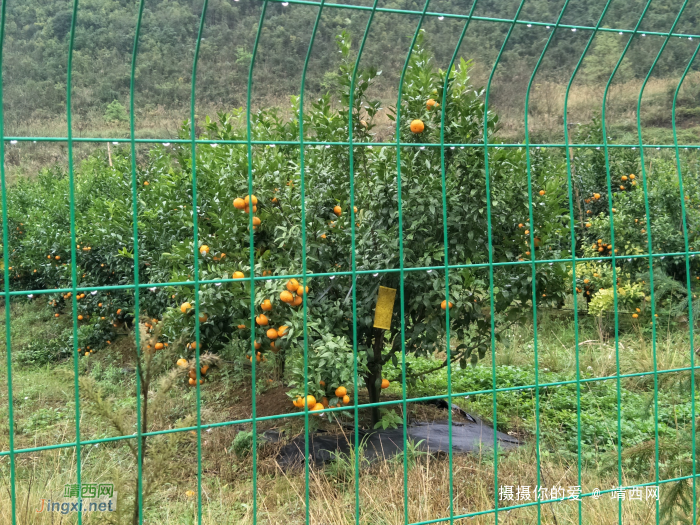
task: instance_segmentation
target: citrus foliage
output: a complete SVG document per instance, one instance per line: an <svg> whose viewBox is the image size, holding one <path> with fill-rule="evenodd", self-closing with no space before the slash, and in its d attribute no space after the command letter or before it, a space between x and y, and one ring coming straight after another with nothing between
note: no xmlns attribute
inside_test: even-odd
<svg viewBox="0 0 700 525"><path fill-rule="evenodd" d="M199 280L236 279L232 282L200 284L199 350L217 352L232 344L245 349L248 361L274 361L294 387L288 394L298 403L306 387L315 407L350 403L352 388L366 387L373 403L394 378L381 374L385 363L398 364L402 349L419 356L445 350L446 309L450 308L451 358L464 366L485 356L504 326L531 317L533 274L529 259L551 261L571 257L565 157L532 148L529 161L523 148L497 147L489 151L490 196L486 191L483 147L444 147L444 185L441 147L401 147L370 146L380 105L367 94L380 72L370 68L358 71L353 108L348 108L353 66L349 38L343 34L338 39L342 60L332 91L304 108L305 150L303 181L298 146L291 144L254 144L250 160L246 145L225 142L248 140L244 114L241 109L206 120L199 136L214 143L196 146L196 163L198 247L193 244L192 160L190 145L155 145L138 164L134 189L128 150L115 147L112 168L99 151L82 163L75 176L76 261L70 261L69 177L60 168L44 170L35 180L18 183L8 195L12 289L70 288L73 262L79 287L126 286L135 282L132 195L136 192L138 213L138 270L140 284L193 281L195 256L199 259ZM481 145L485 126L492 144L497 140L498 116L485 110L483 94L469 83L470 62L462 60L450 74L437 68L420 41L408 66L401 109L388 111L397 118L400 142L439 144L443 107L445 143ZM171 284L140 288L140 312L159 322L157 348L191 358L196 350L193 286ZM606 169L597 150L578 152L575 182L588 209L578 220L589 223L575 232L580 256L610 255ZM134 321L134 289L81 292L78 297L80 352L103 348ZM612 152L611 165L617 256L644 253L644 197L631 173L637 170L634 154ZM650 188L650 209L664 218L654 224L667 249L680 250L679 207L666 191L678 182L670 164ZM274 108L251 114L251 138L256 141L297 141L299 100L293 97L291 121ZM570 291L569 265L561 261L536 265L536 303L542 306L561 307ZM611 264L606 260L578 269L579 288L597 315L611 309ZM644 261L619 262L619 308L637 308L649 293L640 274ZM374 329L374 310L379 285L399 290L389 330ZM47 296L58 317L69 311L71 293ZM348 146L324 144L348 140L348 120L352 120L355 149L351 166ZM680 264L665 262L660 268L678 280L684 271ZM252 164L253 195L248 195L249 160ZM445 264L449 270L449 297L445 297ZM184 123L180 138L190 138L189 125ZM305 282L300 276L304 257L308 274ZM251 313L251 275L256 279ZM493 262L493 290L489 282L489 263ZM361 380L353 385L355 364ZM255 263L250 267L251 237ZM597 141L595 123L588 132ZM401 301L405 314L402 340ZM693 247L697 242L696 230L691 230ZM398 193L398 164L402 190Z"/></svg>

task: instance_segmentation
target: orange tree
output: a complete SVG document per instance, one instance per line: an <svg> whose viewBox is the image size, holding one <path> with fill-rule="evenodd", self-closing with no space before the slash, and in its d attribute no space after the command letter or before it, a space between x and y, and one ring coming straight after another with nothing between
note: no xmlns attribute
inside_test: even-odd
<svg viewBox="0 0 700 525"><path fill-rule="evenodd" d="M530 315L533 297L531 265L503 263L564 257L569 238L562 159L532 149L530 189L524 149L492 146L489 159L490 195L486 193L483 147L445 147L445 185L443 188L439 147L403 146L400 151L402 194L398 196L396 147L370 145L380 104L366 94L378 74L374 69L359 70L353 107L348 107L352 63L348 38L339 37L342 59L333 92L319 98L303 113L308 141L327 142L346 141L350 113L354 132L355 252L352 248L348 147L316 144L305 147L305 194L306 240L302 239L299 147L292 144L253 145L253 195L248 195L248 157L246 145L216 143L247 138L242 110L206 119L201 136L214 142L196 147L197 219L199 247L192 242L192 162L189 145L159 145L150 150L137 169L139 269L141 283L174 283L193 279L194 256L199 258L200 280L241 279L233 282L200 285L200 350L219 351L233 345L250 360L274 360L294 387L288 395L297 400L307 381L309 394L331 405L343 404L343 391L365 386L371 402L377 402L386 379L382 367L392 361L396 366L402 351L421 355L445 350L445 301L450 303L450 330L457 342L449 357L463 366L484 356L504 327ZM83 163L76 175L77 284L84 287L133 283L133 264L131 162L127 151L116 148L112 167L97 153ZM492 144L498 127L498 116L485 110L482 94L469 81L470 62L462 61L450 75L434 67L428 53L419 45L415 50L406 76L399 128L401 143L439 143L440 108L446 104L445 142L482 144L485 119ZM16 286L31 288L70 286L67 176L49 169L33 182L14 187L10 202L10 228L19 228L10 240ZM141 312L163 321L157 333L168 352L194 353L195 328L193 287L169 285L141 289ZM87 336L98 349L133 317L134 292L125 288L80 297L84 328L79 345L85 350ZM257 141L297 141L299 120L284 120L274 108L251 115L252 138ZM561 306L567 289L565 264L537 265L537 303ZM389 331L373 328L374 309L379 285L397 289L404 306L405 345L401 339L400 307L394 308ZM307 260L308 292L285 276L301 274L303 257ZM255 283L255 322L250 322L250 273L263 278ZM255 267L250 268L250 213L254 216ZM448 254L450 297L445 298L444 243L448 242ZM50 303L59 315L66 308L67 295L53 295ZM494 288L489 287L489 248L492 252ZM301 294L307 294L307 327L301 307ZM403 229L399 230L398 199L402 201ZM309 367L302 367L306 334ZM293 116L299 114L298 98L291 99ZM536 254L530 254L530 231L535 237ZM529 189L532 195L533 223L529 223ZM447 101L442 99L444 81L449 77ZM361 381L353 385L355 362ZM353 257L359 274L351 275ZM422 128L409 125L414 120L422 121ZM446 193L447 209L443 210L442 193ZM190 136L185 124L181 137ZM403 283L398 269L405 268Z"/></svg>

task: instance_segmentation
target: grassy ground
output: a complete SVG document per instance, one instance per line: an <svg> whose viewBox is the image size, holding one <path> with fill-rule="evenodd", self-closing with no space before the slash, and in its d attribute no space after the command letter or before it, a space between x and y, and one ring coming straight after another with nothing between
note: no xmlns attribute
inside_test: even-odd
<svg viewBox="0 0 700 525"><path fill-rule="evenodd" d="M581 486L585 492L617 486L617 383L614 379L581 383L581 446L582 482L578 482L577 392L575 383L541 389L538 401L534 389L517 390L534 384L535 347L532 326L520 326L508 332L496 350L496 385L515 389L497 394L498 429L521 437L525 444L515 451L498 454L498 486L537 486L535 418L539 404L541 465L539 486ZM68 343L70 320L67 316L56 321L42 304L18 301L12 304L13 394L15 448L25 448L75 442L75 399L72 360L69 356L54 362L52 341ZM264 443L259 450L257 466L257 510L253 506L253 463L244 446L234 445L237 434L251 425L229 425L202 432L202 511L204 523L252 523L256 511L258 523L306 523L305 471L283 472L274 461L276 445ZM98 439L136 432L135 374L130 356L131 338L127 333L106 349L81 360L80 440ZM143 480L147 489L145 523L195 524L196 497L187 494L197 490L197 437L190 431L149 438ZM75 448L69 447L18 454L16 460L18 523L57 523L57 516L35 513L42 499L60 498L65 484L76 482L77 458ZM614 340L600 340L596 324L583 315L579 332L579 368L582 379L614 376L618 354L621 374L647 372L654 369L654 350L646 329L634 325L624 326L616 350ZM621 380L621 428L625 458L621 470L623 485L654 481L654 461L628 462L628 452L647 446L654 435L654 375L642 375ZM323 469L310 469L308 483L311 524L354 524L355 494L353 458L341 458ZM404 480L403 457L361 467L359 490L362 512L361 524L404 524ZM449 463L446 458L408 453L408 518L414 522L449 516ZM128 523L137 465L125 439L84 446L80 457L83 482L112 482L116 484L124 516L112 516ZM560 383L577 379L572 317L558 312L542 312L538 327L537 357L540 383ZM251 417L249 369L238 363L223 363L202 389L202 423L232 421ZM485 511L494 507L494 457L486 448L479 455L455 455L452 472L455 513ZM151 385L148 429L152 431L192 425L196 420L196 393L179 382L160 382ZM682 439L689 426L689 398L681 372L658 375L659 432L663 439ZM668 322L656 345L656 364L659 371L689 366L687 329ZM257 416L296 413L273 369L263 365L258 375ZM489 357L475 367L451 370L452 392L458 394L492 388L492 364ZM605 494L599 499L585 498L581 506L582 523L618 523L618 503ZM541 505L541 523L577 523L579 508L575 501ZM448 373L444 370L426 375L407 391L409 397L446 394ZM655 505L644 501L623 503L623 523L656 523ZM454 399L465 409L489 422L493 416L493 397L491 392ZM6 455L0 465L0 521L10 522L9 459ZM303 418L294 416L259 423L258 432L274 427L293 437L303 431ZM537 506L499 513L499 523L536 523ZM1 415L0 449L9 450L7 389L0 391ZM409 417L423 420L447 418L446 411L409 403ZM167 381L176 357L160 352L152 370ZM348 417L333 421L311 418L311 426L339 432ZM412 370L435 366L441 355L428 359L410 359ZM494 523L493 515L487 514L462 523ZM385 398L400 398L401 390L394 382ZM104 515L85 516L84 523L105 523ZM75 516L67 515L62 523L75 523ZM395 378L401 372L387 369L387 376Z"/></svg>

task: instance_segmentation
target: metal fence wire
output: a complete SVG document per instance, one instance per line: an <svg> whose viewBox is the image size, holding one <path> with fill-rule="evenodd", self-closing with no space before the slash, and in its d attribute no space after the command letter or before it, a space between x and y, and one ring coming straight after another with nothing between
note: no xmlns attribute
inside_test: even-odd
<svg viewBox="0 0 700 525"><path fill-rule="evenodd" d="M569 8L580 2L565 0L556 20L540 23L520 18L528 0L521 0L512 19L501 19L476 15L480 0L465 4L463 13L431 12L431 0L426 0L421 11L383 7L375 0L370 6L307 0L286 0L282 6L314 8L316 14L301 77L298 108L307 107L306 76L322 15L356 10L367 13L366 27L362 35L348 92L348 107L355 107L357 71L377 13L400 15L415 28L400 75L396 105L396 142L355 141L356 113L347 112L347 140L329 141L311 140L305 130L304 110L298 111L298 138L294 140L254 140L251 95L260 39L267 22L267 8L281 0L260 0L260 17L250 60L245 111L246 140L226 140L196 137L196 125L189 126L190 138L142 139L135 132L135 86L145 0L139 2L131 65L129 108L129 138L74 137L71 109L76 22L82 16L78 0L73 0L67 67L67 137L4 136L4 115L0 114L3 138L0 154L4 159L8 141L66 143L68 158L70 217L70 287L45 289L12 289L11 249L3 249L9 434L9 449L1 452L2 460L9 460L12 524L20 523L16 463L19 455L55 449L74 449L78 485L84 480L81 472L85 446L132 439L138 450L138 523L144 523L143 471L144 437L195 431L197 446L196 521L203 524L203 431L234 425L252 425L252 497L249 502L254 523L259 521L258 424L262 421L303 418L305 453L309 458L311 419L317 415L353 411L354 447L361 446L360 411L374 407L403 407L403 448L408 447L407 419L408 403L445 398L450 407L454 398L477 394L493 396L493 428L498 426L497 394L514 390L532 391L535 410L534 446L538 486L542 486L540 438L540 406L542 387L576 385L577 480L581 489L576 522L585 523L583 505L586 499L622 489L656 487L685 480L692 482L692 523L696 523L695 383L690 380L692 474L662 480L660 472L659 379L663 373L692 373L695 369L693 294L688 293L689 367L657 370L656 347L658 324L653 271L649 272L651 338L654 351L653 370L623 375L620 368L618 288L613 286L616 373L602 377L581 377L579 327L581 295L577 292L577 265L601 260L611 264L613 284L619 280L614 220L609 220L609 255L583 257L577 244L572 158L568 151L589 148L604 152L608 214L612 219L613 193L610 156L614 148L638 151L641 169L639 184L644 193L646 253L625 254L624 259L647 260L650 269L660 257L683 257L687 290L691 290L691 258L700 253L690 250L682 160L683 151L700 149L695 144L679 144L676 111L678 96L700 48L695 47L672 95L673 145L645 144L640 107L644 91L671 39L700 40L700 36L675 32L690 0L681 2L669 32L640 31L653 0L648 0L633 30L602 26L613 0L606 1L595 25L563 24ZM253 148L266 146L297 147L301 198L300 251L307 254L307 152L310 147L326 146L347 149L349 190L350 264L347 270L310 274L305 256L298 262L301 273L257 276L255 214L249 213L249 275L243 279L250 291L250 327L256 327L256 290L266 282L296 279L305 288L311 278L346 276L352 284L361 276L397 274L402 398L361 404L358 393L362 373L358 369L358 286L351 286L354 369L351 407L326 407L318 413L305 403L302 412L256 417L256 376L260 365L252 357L252 418L206 424L202 423L200 319L200 287L204 285L241 283L237 277L202 279L197 184L199 146L212 144L247 148L247 194L255 194L256 172ZM132 290L134 295L133 316L137 321L143 314L139 300L145 288L181 286L194 289L196 397L196 425L148 432L142 428L141 375L136 375L136 434L86 440L81 437L79 294L95 291ZM133 219L133 284L81 287L76 234L75 156L76 143L118 143L130 146L132 217L139 216L137 145L166 142L191 149L193 278L176 282L153 282L139 273L139 222ZM442 228L445 241L449 238L446 154L455 148L482 152L488 244L486 262L452 261L448 242L443 242L442 265L404 267L404 233L398 236L398 268L358 269L356 242L358 219L355 197L356 155L361 148L382 147L394 157L399 233L404 231L402 200L402 160L419 148L439 150L442 197ZM431 18L455 20L463 25L446 72L453 72L463 40L473 22L508 27L483 92L484 116L491 110L492 83L516 26L546 27L550 32L528 82L524 105L524 143L490 142L489 118L484 118L480 137L470 143L447 143L450 81L442 83L439 142L402 141L402 131L412 119L403 102L406 74L425 21ZM447 366L447 391L436 396L407 397L406 356L407 317L404 290L405 277L412 272L444 272L444 298L452 297L450 274L467 269L488 270L490 335L486 353L491 356L492 389L456 392L452 385L453 368L451 357L457 338L450 328L450 305L444 309L445 323L444 344ZM17 296L71 293L75 420L75 438L72 442L16 449L10 300ZM526 159L529 224L535 225L536 199L532 167L535 148L565 150L570 251L566 257L536 258L538 240L533 226L526 237L529 257L509 261L495 260L493 246L501 241L492 235L492 189L491 164L497 149L523 149ZM531 274L531 304L534 351L534 385L497 388L495 274L497 268L529 267ZM568 265L571 277L568 292L573 303L576 369L576 380L540 382L538 348L538 303L543 291L536 287L538 268L560 263ZM589 37L566 86L563 119L564 143L532 144L529 122L531 95L536 77L555 36L565 31L585 33ZM614 380L617 393L617 426L609 431L616 436L618 488L595 489L584 485L582 448L582 385ZM627 41L606 84L601 107L602 143L571 143L568 109L571 89L598 34L618 34ZM623 473L622 380L643 376L653 377L654 451L655 465L653 482L628 485ZM648 148L668 150L674 155L678 179L684 250L671 253L654 253L647 183ZM661 41L660 47L640 87L636 111L637 143L610 143L606 120L606 104L615 76L633 42L644 37ZM404 453L402 523L416 525L435 523L463 523L465 519L479 517L509 524L506 511L536 507L538 524L544 521L547 506L571 497L539 498L505 507L499 496L499 441L494 432L492 509L464 509L455 505L452 430L449 439L449 515L411 522L408 455ZM197 69L209 0L203 1L192 67L190 122L195 123ZM377 523L364 512L360 489L361 457L354 455L354 523ZM6 164L1 163L3 246L11 248ZM309 368L308 295L302 292L304 372ZM318 523L311 515L310 490L313 464L305 461L305 523ZM3 1L0 22L0 65L4 54L7 1ZM657 499L653 513L656 524L661 522L661 504ZM142 333L134 329L136 349L143 348ZM623 500L619 499L617 522L623 523ZM256 356L255 337L250 338L250 356ZM309 380L304 382L304 396L309 394ZM452 411L448 409L448 423L452 429ZM87 519L78 512L77 524Z"/></svg>

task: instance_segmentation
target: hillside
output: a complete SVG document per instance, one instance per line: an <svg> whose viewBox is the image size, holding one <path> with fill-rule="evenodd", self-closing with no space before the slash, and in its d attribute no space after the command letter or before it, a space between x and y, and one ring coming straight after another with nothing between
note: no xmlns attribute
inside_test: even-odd
<svg viewBox="0 0 700 525"><path fill-rule="evenodd" d="M8 4L3 68L5 115L8 134L21 131L30 119L51 119L65 115L67 54L72 17L72 0L28 0ZM108 104L116 100L128 106L129 79L139 2L135 0L88 0L80 1L75 36L73 110L78 128L83 121L102 117ZM190 101L192 61L203 1L199 0L154 0L145 3L137 63L136 104L140 114L166 113L184 117ZM244 103L252 46L259 22L262 2L255 0L220 0L208 2L198 73L197 102L204 108L231 108ZM284 98L299 91L300 75L317 7L269 2L256 63L254 97L257 103ZM376 15L363 57L364 65L382 64L383 71L379 94L391 99L418 17L381 12ZM499 69L502 74L494 83L493 102L521 107L525 85L550 31L544 27L519 24L513 32ZM368 19L368 10L326 8L319 29L307 79L307 90L320 93L334 78L327 73L337 66L337 53L329 53L337 34L347 30L356 50ZM486 79L510 24L475 20L471 25L459 54L475 60L474 79ZM569 77L590 33L561 29L553 42L540 68L541 80L563 84ZM628 37L610 33L597 39L580 78L583 84L596 84L607 78ZM437 65L446 67L465 21L431 16L425 19L426 46L434 55ZM632 46L618 76L621 81L643 78L662 41L662 37L638 38ZM676 76L685 66L696 44L685 39L672 39L655 72L660 77ZM602 26L632 30L646 2L612 0ZM640 29L644 31L668 31L679 9L678 1L657 0L649 8ZM563 24L595 25L606 2L601 0L571 2L562 19ZM530 0L523 7L520 20L555 23L564 1ZM515 15L519 2L512 0L481 0L474 15L509 19ZM689 3L676 32L693 32L700 20L700 4ZM433 0L430 12L467 14L470 8L457 0ZM421 0L401 0L385 3L382 8L422 10ZM366 0L354 4L372 5Z"/></svg>

